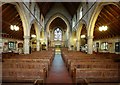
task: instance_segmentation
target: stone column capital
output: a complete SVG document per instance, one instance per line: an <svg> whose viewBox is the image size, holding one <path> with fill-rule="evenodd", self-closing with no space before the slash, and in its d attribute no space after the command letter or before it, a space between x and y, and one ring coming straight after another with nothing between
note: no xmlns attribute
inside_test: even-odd
<svg viewBox="0 0 120 85"><path fill-rule="evenodd" d="M87 36L87 39L93 39L95 37L93 36Z"/></svg>
<svg viewBox="0 0 120 85"><path fill-rule="evenodd" d="M40 42L40 39L37 39L39 40L35 40L38 42Z"/></svg>
<svg viewBox="0 0 120 85"><path fill-rule="evenodd" d="M76 40L76 42L80 42L80 40Z"/></svg>
<svg viewBox="0 0 120 85"><path fill-rule="evenodd" d="M24 36L24 39L30 39L30 36Z"/></svg>

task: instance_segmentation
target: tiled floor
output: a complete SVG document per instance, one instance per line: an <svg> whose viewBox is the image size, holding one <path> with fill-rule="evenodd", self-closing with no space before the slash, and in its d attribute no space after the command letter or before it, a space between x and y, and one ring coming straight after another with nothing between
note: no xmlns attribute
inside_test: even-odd
<svg viewBox="0 0 120 85"><path fill-rule="evenodd" d="M46 80L46 83L70 83L68 84L72 83L72 80L69 74L68 73L67 68L66 68L62 58L61 55L62 54L56 54L52 63L52 65L50 69L49 74Z"/></svg>

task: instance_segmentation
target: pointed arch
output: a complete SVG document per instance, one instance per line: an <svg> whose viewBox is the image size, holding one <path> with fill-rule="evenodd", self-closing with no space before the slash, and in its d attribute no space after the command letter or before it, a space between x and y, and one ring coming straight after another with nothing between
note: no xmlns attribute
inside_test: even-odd
<svg viewBox="0 0 120 85"><path fill-rule="evenodd" d="M99 2L101 3L97 3L95 8L92 14L88 24L87 27L88 28L87 33L88 36L93 36L94 29L96 21L98 17L98 16L105 5L113 4L114 5L118 7L119 9L120 7L120 5L116 2L106 2L108 3L104 2Z"/></svg>
<svg viewBox="0 0 120 85"><path fill-rule="evenodd" d="M29 20L27 16L28 15L25 11L23 4L18 2L19 3L11 2L4 2L6 3L2 3L2 5L9 3L10 4L15 5L16 9L20 16L22 22L23 28L24 36L29 36L30 31L29 31L28 27L29 29Z"/></svg>
<svg viewBox="0 0 120 85"><path fill-rule="evenodd" d="M71 44L69 43L70 41L69 37L70 38L69 36L71 35L71 29L69 20L62 14L61 13L57 13L55 14L52 16L51 16L49 20L46 24L46 30L45 28L46 32L50 33L49 32L49 27L52 21L57 18L61 18L66 24L67 25L66 38L66 42L70 44L68 46ZM47 36L47 35L46 34L46 36Z"/></svg>
<svg viewBox="0 0 120 85"><path fill-rule="evenodd" d="M40 26L35 19L33 19L30 24L30 31L33 23L35 30L35 31L37 38L37 40L40 40L40 29L41 31Z"/></svg>
<svg viewBox="0 0 120 85"><path fill-rule="evenodd" d="M87 30L88 28L87 32L87 36L88 50L88 54L92 54L93 52L92 48L93 50L93 38L94 38L93 34L96 21L101 11L105 5L106 5L112 4L120 8L120 5L116 2L99 2L101 3L96 3L94 9L94 10L89 20L89 22L87 26Z"/></svg>
<svg viewBox="0 0 120 85"><path fill-rule="evenodd" d="M58 13L54 14L53 16L51 16L49 20L46 24L46 29L45 29L48 33L49 29L49 26L53 20L59 17L60 18L66 23L68 32L69 32L70 28L70 23L66 17L60 13Z"/></svg>

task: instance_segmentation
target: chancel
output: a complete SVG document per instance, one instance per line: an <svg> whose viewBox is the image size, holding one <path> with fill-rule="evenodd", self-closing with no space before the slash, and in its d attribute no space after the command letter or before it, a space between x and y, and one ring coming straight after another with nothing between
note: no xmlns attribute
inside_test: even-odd
<svg viewBox="0 0 120 85"><path fill-rule="evenodd" d="M1 8L0 15L1 19L0 22L2 27L0 39L0 52L2 55L0 58L2 64L0 64L1 70L0 77L2 85L50 85L48 84L55 85L70 85L119 85L120 83L120 3L114 0L103 2L98 2L95 0L92 2L88 2L88 0L84 0L83 2L41 2L38 0L33 1L31 0L20 2L13 0L17 2L11 2L3 1L0 5L0 10Z"/></svg>

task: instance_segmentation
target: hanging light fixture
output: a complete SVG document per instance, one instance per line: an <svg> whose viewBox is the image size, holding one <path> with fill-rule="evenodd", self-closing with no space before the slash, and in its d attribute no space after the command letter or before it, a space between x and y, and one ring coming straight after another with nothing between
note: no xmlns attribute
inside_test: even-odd
<svg viewBox="0 0 120 85"><path fill-rule="evenodd" d="M40 38L40 42L41 41L44 39Z"/></svg>
<svg viewBox="0 0 120 85"><path fill-rule="evenodd" d="M18 31L19 29L19 27L15 25L10 25L10 29L13 30Z"/></svg>
<svg viewBox="0 0 120 85"><path fill-rule="evenodd" d="M10 29L13 30L14 30L14 29L13 25L10 25Z"/></svg>
<svg viewBox="0 0 120 85"><path fill-rule="evenodd" d="M109 28L106 26L101 26L100 28L99 26L99 31L105 31Z"/></svg>
<svg viewBox="0 0 120 85"><path fill-rule="evenodd" d="M85 38L86 36L85 35L81 35L81 38Z"/></svg>
<svg viewBox="0 0 120 85"><path fill-rule="evenodd" d="M34 38L37 36L33 34L32 33L31 37Z"/></svg>

